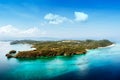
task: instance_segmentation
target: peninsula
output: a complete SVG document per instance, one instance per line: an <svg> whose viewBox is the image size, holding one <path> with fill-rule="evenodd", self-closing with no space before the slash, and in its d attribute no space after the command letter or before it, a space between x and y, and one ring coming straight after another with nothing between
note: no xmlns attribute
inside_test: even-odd
<svg viewBox="0 0 120 80"><path fill-rule="evenodd" d="M36 50L24 51L18 51L18 53L12 53L14 54L10 53L14 51L9 51L11 52L5 55L9 58L33 58L44 57L59 56L69 56L77 54L86 54L88 48L89 49L95 49L99 47L104 47L109 46L113 44L111 41L107 40L68 40L52 41L42 41L26 40L18 40L11 42L11 45L20 44L31 44L33 49L34 47L35 49Z"/></svg>

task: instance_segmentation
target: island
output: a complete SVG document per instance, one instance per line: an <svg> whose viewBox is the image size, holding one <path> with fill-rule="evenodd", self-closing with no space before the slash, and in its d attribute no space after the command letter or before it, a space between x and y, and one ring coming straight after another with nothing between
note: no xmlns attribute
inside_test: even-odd
<svg viewBox="0 0 120 80"><path fill-rule="evenodd" d="M60 56L70 56L80 54L86 54L87 50L90 49L96 49L96 48L109 46L113 44L114 43L108 40L93 40L87 39L89 40L68 40L52 41L42 41L26 40L18 40L11 42L11 45L20 44L31 44L33 49L34 48L35 48L34 50L26 51L19 51L16 53L14 52L17 52L13 50L11 51L7 54L5 55L9 58L34 58L45 57ZM15 53L13 54L10 53Z"/></svg>

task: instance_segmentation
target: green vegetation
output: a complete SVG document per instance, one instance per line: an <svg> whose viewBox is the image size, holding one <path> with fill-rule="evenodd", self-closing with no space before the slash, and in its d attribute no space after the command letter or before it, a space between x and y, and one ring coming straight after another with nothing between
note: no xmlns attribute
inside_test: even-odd
<svg viewBox="0 0 120 80"><path fill-rule="evenodd" d="M15 56L16 51L15 50L11 50L11 52L10 50L8 54L6 54L7 58L11 58Z"/></svg>
<svg viewBox="0 0 120 80"><path fill-rule="evenodd" d="M30 44L34 45L32 47L36 48L36 50L26 51L20 51L13 57L20 58L34 58L44 56L59 56L57 55L66 56L70 56L76 54L84 54L86 53L86 49L94 49L100 47L105 47L110 45L113 44L113 43L108 40L87 40L83 41L77 40L69 40L53 41L41 41L25 40L21 40L19 41L15 41L11 42L11 45L16 44Z"/></svg>
<svg viewBox="0 0 120 80"><path fill-rule="evenodd" d="M15 54L17 52L15 50L11 50L10 52L9 50L9 54Z"/></svg>

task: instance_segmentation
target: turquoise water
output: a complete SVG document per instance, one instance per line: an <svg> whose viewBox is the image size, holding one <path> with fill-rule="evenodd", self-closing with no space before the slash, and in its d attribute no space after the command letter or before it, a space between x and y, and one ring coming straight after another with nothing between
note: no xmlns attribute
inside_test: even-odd
<svg viewBox="0 0 120 80"><path fill-rule="evenodd" d="M61 80L69 79L78 80L76 79L85 80L120 80L120 44L116 44L115 46L103 48L91 50L89 50L87 54L83 55L76 55L69 57L71 56L60 56L48 58L30 59L17 59L13 58L11 59L7 59L5 56L5 54L9 52L9 50L13 50L14 49L18 51L24 50L28 50L32 49L30 48L31 46L26 44L26 45L21 44L17 45L10 45L9 42L0 42L0 80L6 80L10 79L15 80L26 80L51 79L56 80L60 79Z"/></svg>

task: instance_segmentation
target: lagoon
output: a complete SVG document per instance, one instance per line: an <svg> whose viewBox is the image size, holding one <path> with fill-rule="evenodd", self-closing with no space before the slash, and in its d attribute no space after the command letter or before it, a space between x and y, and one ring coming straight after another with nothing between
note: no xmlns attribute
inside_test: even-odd
<svg viewBox="0 0 120 80"><path fill-rule="evenodd" d="M10 45L10 42L5 42L1 41L0 44L0 80L5 80L9 79L16 80L39 80L43 79L54 80L63 80L67 79L72 80L78 80L76 79L83 80L120 80L120 43L116 43L115 46L108 47L91 50L88 51L87 54L83 55L65 56L59 56L48 58L30 59L14 59L16 58L6 59L8 58L4 55L7 53L11 50L15 50L19 51L23 50L31 50L31 45L25 44Z"/></svg>

